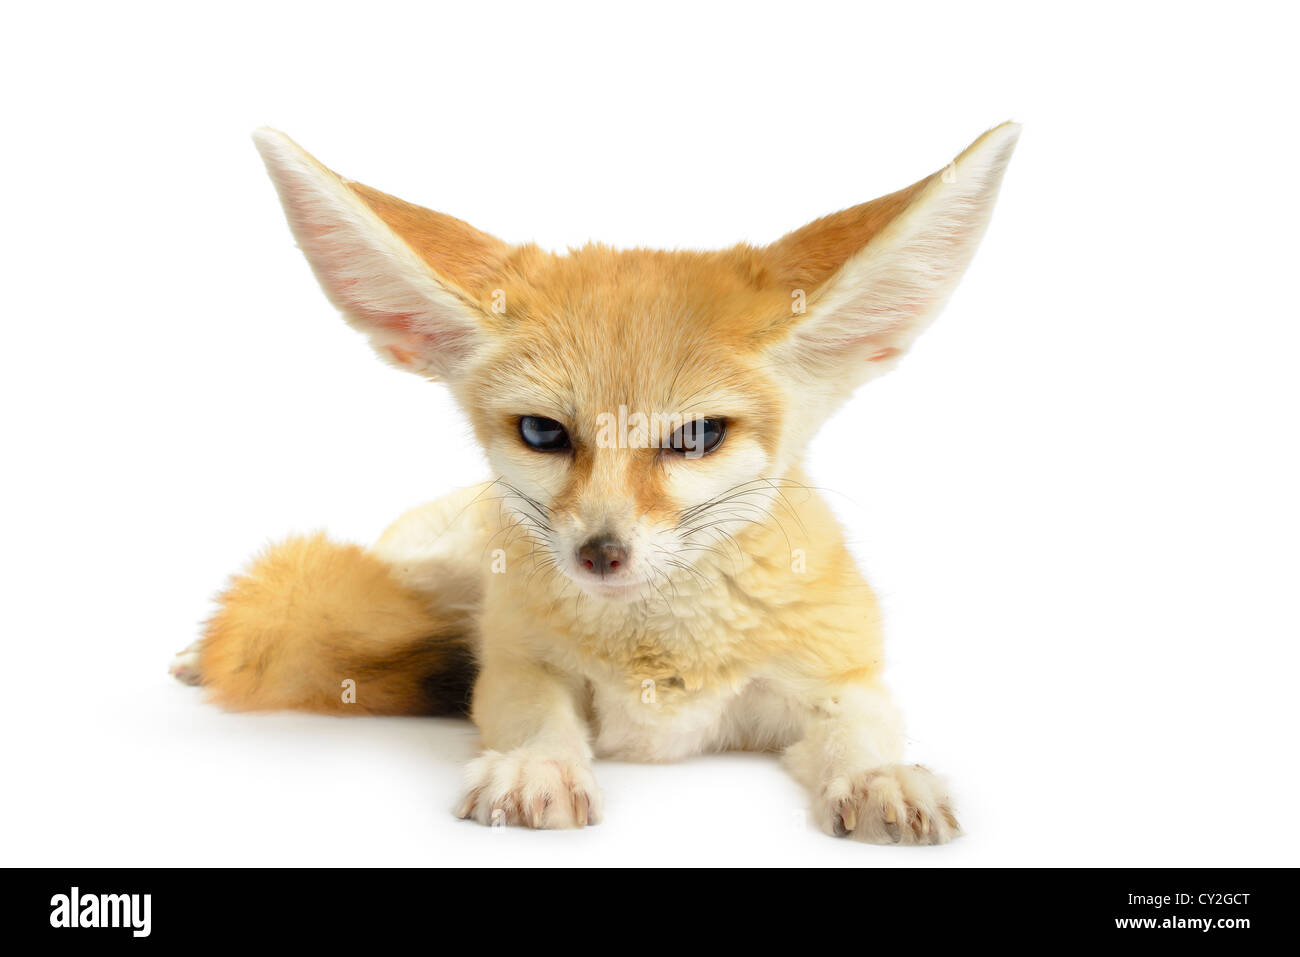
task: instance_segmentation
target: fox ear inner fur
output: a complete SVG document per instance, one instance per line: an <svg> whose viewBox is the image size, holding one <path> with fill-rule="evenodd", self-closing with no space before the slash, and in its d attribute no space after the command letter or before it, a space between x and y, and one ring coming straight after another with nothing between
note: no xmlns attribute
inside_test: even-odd
<svg viewBox="0 0 1300 957"><path fill-rule="evenodd" d="M318 162L282 132L262 128L253 137L278 192L292 231L327 295L352 326L367 334L380 356L397 367L436 379L451 380L484 337L483 315L477 303L484 279L509 246L455 218L413 205L342 178Z"/></svg>
<svg viewBox="0 0 1300 957"><path fill-rule="evenodd" d="M1020 125L1007 122L985 133L944 169L894 194L824 217L784 237L768 249L786 283L807 290L808 304L805 314L792 316L791 331L779 348L781 357L815 381L830 377L856 385L890 368L942 308L969 264L989 222L1004 173L1019 136Z"/></svg>

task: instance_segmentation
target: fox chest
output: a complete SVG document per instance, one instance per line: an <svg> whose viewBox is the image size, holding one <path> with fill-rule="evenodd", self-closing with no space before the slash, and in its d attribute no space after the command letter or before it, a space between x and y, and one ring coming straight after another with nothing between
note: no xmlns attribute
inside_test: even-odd
<svg viewBox="0 0 1300 957"><path fill-rule="evenodd" d="M592 681L590 718L594 734L594 748L598 756L625 760L658 762L675 760L724 746L729 713L740 696L740 692L719 690L688 692L678 678L643 678L639 683Z"/></svg>
<svg viewBox="0 0 1300 957"><path fill-rule="evenodd" d="M669 762L703 753L734 749L779 749L792 742L799 720L786 700L765 681L753 679L724 687L689 690L679 678L643 678L639 683L590 680L589 720L593 731L593 747L598 757L630 761Z"/></svg>
<svg viewBox="0 0 1300 957"><path fill-rule="evenodd" d="M774 737L768 716L780 711L780 697L770 666L771 627L737 628L734 623L716 620L705 630L698 621L672 622L658 628L622 633L613 627L603 636L588 633L565 651L562 668L581 673L589 690L589 717L595 751L602 757L640 761L671 761L708 751L765 746Z"/></svg>

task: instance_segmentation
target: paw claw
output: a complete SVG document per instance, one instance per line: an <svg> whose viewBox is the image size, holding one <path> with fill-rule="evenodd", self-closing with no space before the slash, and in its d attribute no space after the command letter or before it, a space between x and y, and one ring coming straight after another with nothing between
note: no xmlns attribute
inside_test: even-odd
<svg viewBox="0 0 1300 957"><path fill-rule="evenodd" d="M480 789L473 789L466 794L454 813L457 818L462 819L470 818L478 801L480 794Z"/></svg>
<svg viewBox="0 0 1300 957"><path fill-rule="evenodd" d="M819 800L823 828L837 836L849 834L860 840L884 844L926 845L946 843L961 834L942 780L927 769L919 766L892 765L874 768L850 777L835 778L826 785Z"/></svg>
<svg viewBox="0 0 1300 957"><path fill-rule="evenodd" d="M542 829L547 801L540 797L533 800L530 810L529 825L535 829Z"/></svg>
<svg viewBox="0 0 1300 957"><path fill-rule="evenodd" d="M575 823L578 828L585 828L588 824L595 823L590 820L590 800L585 793L574 791L572 796L573 806L573 815Z"/></svg>
<svg viewBox="0 0 1300 957"><path fill-rule="evenodd" d="M583 762L559 758L524 747L508 752L487 751L468 766L466 772L467 795L458 807L457 814L489 826L521 825L537 829L581 827L598 822L600 794L590 771Z"/></svg>

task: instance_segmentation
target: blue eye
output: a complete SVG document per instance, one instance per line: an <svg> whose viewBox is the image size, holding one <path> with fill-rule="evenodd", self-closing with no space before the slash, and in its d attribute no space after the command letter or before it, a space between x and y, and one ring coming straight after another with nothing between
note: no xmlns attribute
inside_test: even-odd
<svg viewBox="0 0 1300 957"><path fill-rule="evenodd" d="M699 457L714 451L721 443L726 433L726 420L721 418L704 418L688 422L673 433L669 444L672 449L689 457Z"/></svg>
<svg viewBox="0 0 1300 957"><path fill-rule="evenodd" d="M535 450L548 452L565 450L571 446L569 436L563 425L554 420L543 417L525 415L519 419L519 432L524 443Z"/></svg>

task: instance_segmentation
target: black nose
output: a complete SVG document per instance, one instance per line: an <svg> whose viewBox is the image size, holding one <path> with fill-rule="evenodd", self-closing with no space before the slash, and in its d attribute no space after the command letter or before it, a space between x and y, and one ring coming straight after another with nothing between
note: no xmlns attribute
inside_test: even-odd
<svg viewBox="0 0 1300 957"><path fill-rule="evenodd" d="M579 547L577 554L579 565L588 572L604 577L619 570L626 564L628 553L625 547L613 539L597 537L590 539Z"/></svg>

